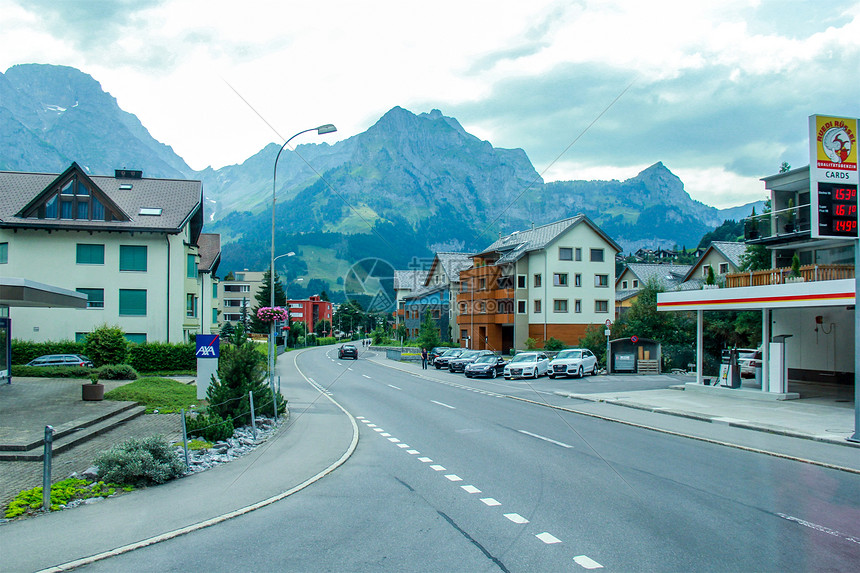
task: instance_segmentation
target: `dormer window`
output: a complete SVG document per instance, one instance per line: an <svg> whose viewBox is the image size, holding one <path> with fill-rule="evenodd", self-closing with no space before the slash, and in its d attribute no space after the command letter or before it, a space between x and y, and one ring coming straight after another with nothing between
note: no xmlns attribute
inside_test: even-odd
<svg viewBox="0 0 860 573"><path fill-rule="evenodd" d="M128 219L81 170L75 163L67 171L56 179L17 215L26 218L89 221L124 221Z"/></svg>

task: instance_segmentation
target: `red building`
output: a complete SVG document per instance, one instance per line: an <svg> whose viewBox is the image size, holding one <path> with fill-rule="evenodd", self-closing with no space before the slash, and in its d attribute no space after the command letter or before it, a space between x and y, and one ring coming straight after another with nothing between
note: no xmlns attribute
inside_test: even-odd
<svg viewBox="0 0 860 573"><path fill-rule="evenodd" d="M319 321L324 320L328 321L329 329L325 335L331 337L331 328L333 313L333 306L331 302L321 300L319 296L315 295L306 300L289 300L288 303L291 323L300 322L304 324L307 331L312 332Z"/></svg>

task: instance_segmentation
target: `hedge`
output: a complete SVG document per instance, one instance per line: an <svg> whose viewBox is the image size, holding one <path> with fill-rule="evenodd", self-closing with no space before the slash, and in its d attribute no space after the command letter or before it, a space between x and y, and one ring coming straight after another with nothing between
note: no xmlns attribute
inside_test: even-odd
<svg viewBox="0 0 860 573"><path fill-rule="evenodd" d="M51 342L53 341L41 342L36 342L17 340L13 339L11 344L12 360L12 364L23 365L40 356L51 354L85 354L83 342L65 341Z"/></svg>
<svg viewBox="0 0 860 573"><path fill-rule="evenodd" d="M128 353L127 362L139 372L196 370L196 358L195 351L196 347L194 343L178 343L146 342L138 344L130 344Z"/></svg>
<svg viewBox="0 0 860 573"><path fill-rule="evenodd" d="M336 338L332 337L320 337L315 339L318 346L331 345L336 344L337 340Z"/></svg>

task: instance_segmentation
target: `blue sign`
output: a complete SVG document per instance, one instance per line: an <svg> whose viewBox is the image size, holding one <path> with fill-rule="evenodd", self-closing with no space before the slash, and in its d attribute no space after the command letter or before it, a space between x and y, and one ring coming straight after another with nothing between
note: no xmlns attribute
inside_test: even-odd
<svg viewBox="0 0 860 573"><path fill-rule="evenodd" d="M198 334L196 337L196 358L218 358L220 354L220 344L219 335L208 335Z"/></svg>

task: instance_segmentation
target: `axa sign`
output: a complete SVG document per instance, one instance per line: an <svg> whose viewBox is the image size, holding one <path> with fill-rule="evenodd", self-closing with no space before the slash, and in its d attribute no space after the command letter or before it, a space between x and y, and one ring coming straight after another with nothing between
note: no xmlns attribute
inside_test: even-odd
<svg viewBox="0 0 860 573"><path fill-rule="evenodd" d="M220 354L220 341L218 335L206 335L198 334L196 337L196 358L218 358Z"/></svg>

